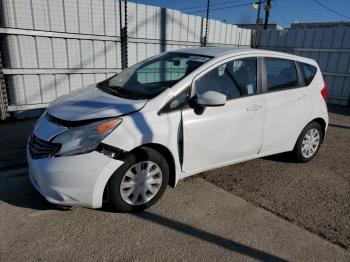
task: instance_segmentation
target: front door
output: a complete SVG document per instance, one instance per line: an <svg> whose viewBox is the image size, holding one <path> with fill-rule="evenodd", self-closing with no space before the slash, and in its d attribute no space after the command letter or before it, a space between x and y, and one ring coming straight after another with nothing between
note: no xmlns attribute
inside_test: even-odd
<svg viewBox="0 0 350 262"><path fill-rule="evenodd" d="M194 90L197 96L207 91L215 91L226 95L227 100L225 106L215 107L207 107L202 114L196 114L192 108L187 108L182 111L183 125L183 170L186 172L197 172L222 165L252 156L258 153L262 143L262 136L264 124L265 110L265 106L264 101L261 95L256 95L258 87L257 74L257 59L254 57L232 60L208 70L194 80Z"/></svg>

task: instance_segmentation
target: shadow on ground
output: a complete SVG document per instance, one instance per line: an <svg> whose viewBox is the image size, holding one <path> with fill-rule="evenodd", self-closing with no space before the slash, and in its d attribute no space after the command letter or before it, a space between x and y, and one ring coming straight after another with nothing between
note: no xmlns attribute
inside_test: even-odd
<svg viewBox="0 0 350 262"><path fill-rule="evenodd" d="M139 212L140 213L131 214L141 219L170 229L178 232L210 243L230 251L238 253L262 261L287 261L283 259L265 252L237 242L227 238L222 237L198 228L174 220L149 211ZM74 212L74 209L69 209L48 203L34 188L31 184L27 173L23 173L12 176L0 177L1 184L0 189L0 201L6 202L7 204L22 208L40 211L49 210L69 211ZM117 213L110 204L106 203L99 211L111 213Z"/></svg>
<svg viewBox="0 0 350 262"><path fill-rule="evenodd" d="M166 218L157 214L145 211L136 215L140 218L166 227L167 227L178 232L192 236L211 243L231 251L235 252L257 259L261 261L288 261L275 256L270 254L266 252L255 249L248 246L226 238L224 238L208 232L188 225L168 218Z"/></svg>
<svg viewBox="0 0 350 262"><path fill-rule="evenodd" d="M344 107L346 106L327 105L329 113L332 113L340 115L349 116L350 116L350 106Z"/></svg>
<svg viewBox="0 0 350 262"><path fill-rule="evenodd" d="M288 153L283 153L275 155L267 156L262 158L262 159L272 161L286 163L296 163L296 162L293 155L291 153L287 152Z"/></svg>

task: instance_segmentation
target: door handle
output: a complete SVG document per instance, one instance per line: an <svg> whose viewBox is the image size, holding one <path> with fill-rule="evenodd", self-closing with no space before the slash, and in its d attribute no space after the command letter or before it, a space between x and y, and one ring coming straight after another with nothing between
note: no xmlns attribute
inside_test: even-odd
<svg viewBox="0 0 350 262"><path fill-rule="evenodd" d="M298 96L298 100L303 100L307 99L308 95L305 94L299 97Z"/></svg>
<svg viewBox="0 0 350 262"><path fill-rule="evenodd" d="M255 104L247 108L247 111L258 111L259 110L264 106Z"/></svg>

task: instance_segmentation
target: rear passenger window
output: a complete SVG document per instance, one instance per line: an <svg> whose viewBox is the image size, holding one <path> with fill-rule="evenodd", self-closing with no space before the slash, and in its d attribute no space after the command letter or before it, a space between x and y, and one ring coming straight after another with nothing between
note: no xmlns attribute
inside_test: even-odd
<svg viewBox="0 0 350 262"><path fill-rule="evenodd" d="M295 66L294 61L290 60L274 58L265 58L265 62L267 74L267 91L273 91L288 88L298 87L298 81L297 72Z"/></svg>
<svg viewBox="0 0 350 262"><path fill-rule="evenodd" d="M315 76L317 71L317 68L314 66L304 63L299 62L300 67L303 73L303 75L305 86L307 86L311 83Z"/></svg>

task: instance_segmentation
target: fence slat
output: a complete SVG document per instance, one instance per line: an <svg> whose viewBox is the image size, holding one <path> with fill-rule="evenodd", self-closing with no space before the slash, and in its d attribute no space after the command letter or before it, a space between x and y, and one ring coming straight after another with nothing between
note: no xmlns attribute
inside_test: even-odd
<svg viewBox="0 0 350 262"><path fill-rule="evenodd" d="M291 53L311 58L317 61L324 74L324 77L328 85L330 94L330 98L329 102L344 105L348 105L350 100L349 97L350 84L349 86L350 72L350 28L320 28L316 29L291 29L282 31L278 30L260 30L260 48L269 49Z"/></svg>
<svg viewBox="0 0 350 262"><path fill-rule="evenodd" d="M6 47L4 54L4 75L7 75L10 105L11 108L33 108L46 105L57 97L101 80L120 70L121 66L120 54L121 50L120 39L119 8L119 0L0 0L4 10L0 10L4 23L0 30L2 42L0 47ZM128 2L128 53L129 66L146 58L157 54L162 51L186 47L200 47L201 38L205 32L205 20L201 17L187 14L174 10L130 2ZM211 19L209 28L208 45L233 45L250 46L251 30L239 28L235 25L227 24L217 20ZM124 14L124 0L121 7Z"/></svg>

